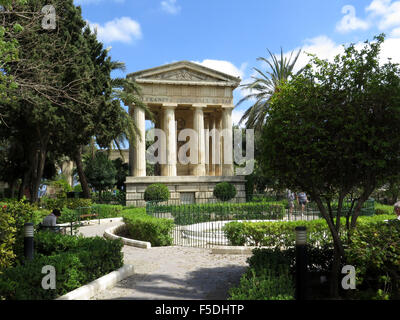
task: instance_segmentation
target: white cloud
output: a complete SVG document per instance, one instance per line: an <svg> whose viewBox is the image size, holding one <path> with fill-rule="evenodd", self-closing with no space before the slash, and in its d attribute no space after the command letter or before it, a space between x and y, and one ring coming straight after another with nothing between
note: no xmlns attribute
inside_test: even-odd
<svg viewBox="0 0 400 320"><path fill-rule="evenodd" d="M400 27L393 29L391 32L390 36L393 37L400 37Z"/></svg>
<svg viewBox="0 0 400 320"><path fill-rule="evenodd" d="M362 29L360 30L365 30L369 28L369 24L367 22L360 19L356 17L356 9L351 5L347 5L342 8L342 12L344 15L340 22L338 22L336 26L336 30L340 32L347 32Z"/></svg>
<svg viewBox="0 0 400 320"><path fill-rule="evenodd" d="M237 77L243 78L245 70L247 67L247 63L242 63L242 64L239 68L235 66L235 65L228 61L222 60L218 60L206 59L201 62L197 61L191 61L193 62L218 71Z"/></svg>
<svg viewBox="0 0 400 320"><path fill-rule="evenodd" d="M383 30L395 27L400 25L400 1L396 1L392 2L391 0L373 0L370 5L365 10L370 13L371 17L377 18L379 19L378 26L379 29Z"/></svg>
<svg viewBox="0 0 400 320"><path fill-rule="evenodd" d="M178 5L176 0L166 0L161 2L161 6L162 10L170 14L174 14L173 15L177 14L181 11L181 7Z"/></svg>
<svg viewBox="0 0 400 320"><path fill-rule="evenodd" d="M137 40L142 38L142 34L140 24L134 20L129 17L120 17L122 18L117 18L102 25L95 23L88 22L90 26L91 30L97 29L98 39L106 43L116 42L131 43Z"/></svg>
<svg viewBox="0 0 400 320"><path fill-rule="evenodd" d="M232 112L232 121L234 125L238 125L240 120L242 117L245 111L246 110L240 109L234 109ZM241 127L242 127L245 125L242 123Z"/></svg>
<svg viewBox="0 0 400 320"><path fill-rule="evenodd" d="M331 39L326 36L320 36L314 38L305 40L302 48L302 52L297 62L295 70L296 71L306 65L309 60L309 58L306 53L316 54L318 58L322 59L326 59L332 62L335 56L344 52L343 45L337 44ZM400 63L400 38L389 37L385 39L385 40L381 48L381 53L379 57L381 63L386 63L388 58L392 58L392 62ZM355 47L359 50L365 45L363 41L355 43ZM289 52L284 55L289 56L290 52ZM296 48L295 51L299 50L301 48Z"/></svg>

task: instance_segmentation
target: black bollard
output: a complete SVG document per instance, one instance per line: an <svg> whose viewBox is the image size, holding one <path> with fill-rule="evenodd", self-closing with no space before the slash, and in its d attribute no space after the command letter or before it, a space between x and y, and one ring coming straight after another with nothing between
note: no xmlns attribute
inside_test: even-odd
<svg viewBox="0 0 400 320"><path fill-rule="evenodd" d="M33 223L25 223L24 228L24 255L27 261L28 260L33 260L34 254L34 228Z"/></svg>
<svg viewBox="0 0 400 320"><path fill-rule="evenodd" d="M306 227L300 226L295 228L296 232L296 300L306 300L307 298L307 255L306 248L307 236Z"/></svg>

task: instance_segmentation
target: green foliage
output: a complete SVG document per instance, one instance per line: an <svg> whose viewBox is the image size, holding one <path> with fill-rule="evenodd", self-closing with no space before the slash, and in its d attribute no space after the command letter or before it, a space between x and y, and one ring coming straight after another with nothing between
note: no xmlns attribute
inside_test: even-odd
<svg viewBox="0 0 400 320"><path fill-rule="evenodd" d="M263 202L259 203L226 203L204 204L178 205L164 205L158 206L154 204L149 204L146 212L156 217L163 213L170 213L175 219L175 224L182 225L211 221L232 220L246 219L244 220L258 219L262 220L275 219L282 219L285 212L284 206L280 203L270 203Z"/></svg>
<svg viewBox="0 0 400 320"><path fill-rule="evenodd" d="M66 253L65 254L53 255L48 257L44 256L39 256L31 261L27 261L25 265L20 265L6 270L0 279L0 298L8 300L52 300L59 296L64 294L83 285L84 272L82 264L76 254ZM42 268L47 265L55 266L56 272L56 290L44 290L41 284L44 274L41 274Z"/></svg>
<svg viewBox="0 0 400 320"><path fill-rule="evenodd" d="M123 257L121 251L123 245L120 240L106 240L99 237L93 238L88 238L69 236L46 231L35 234L35 259L32 261L26 261L24 265L20 265L13 268L9 268L5 271L0 280L0 296L8 300L29 300L52 299L64 294L119 268L123 265ZM41 272L43 266L52 264L56 269L56 290L46 290L42 289L41 282L44 275Z"/></svg>
<svg viewBox="0 0 400 320"><path fill-rule="evenodd" d="M171 233L174 227L174 223L173 220L166 219L160 218L155 218L151 216L144 213L138 213L138 210L124 210L123 213L124 220L129 237L133 239L138 240L150 242L152 246L168 246L173 244L173 238L171 237Z"/></svg>
<svg viewBox="0 0 400 320"><path fill-rule="evenodd" d="M96 204L92 205L91 210L93 213L97 213L99 216L99 218L110 218L121 217L123 206L119 205Z"/></svg>
<svg viewBox="0 0 400 320"><path fill-rule="evenodd" d="M241 123L246 120L246 127L257 130L261 130L265 122L269 109L269 104L271 96L278 91L281 84L290 79L293 75L292 73L297 60L301 51L300 49L292 61L293 51L288 59L284 57L283 51L281 48L281 55L277 57L268 50L270 56L270 60L260 56L257 60L260 60L264 62L266 66L269 66L270 71L263 72L257 68L253 68L257 75L251 83L243 85L244 88L248 89L251 93L247 95L238 102L237 106L246 101L255 99L256 101L244 114L239 122Z"/></svg>
<svg viewBox="0 0 400 320"><path fill-rule="evenodd" d="M125 182L126 178L129 174L129 169L128 164L123 162L121 158L116 158L118 159L112 160L112 161L116 169L116 186L118 190L124 190L125 188Z"/></svg>
<svg viewBox="0 0 400 320"><path fill-rule="evenodd" d="M394 207L389 205L384 205L379 203L375 203L375 214L377 215L384 214L389 215L393 214L394 210Z"/></svg>
<svg viewBox="0 0 400 320"><path fill-rule="evenodd" d="M228 201L232 199L236 196L237 191L234 185L228 182L221 182L216 185L213 191L213 195L218 199L222 201Z"/></svg>
<svg viewBox="0 0 400 320"><path fill-rule="evenodd" d="M76 198L53 198L43 197L41 200L41 204L43 208L53 211L51 210L56 209L64 209L62 208L75 209L81 207L88 207L92 205L92 200L90 199Z"/></svg>
<svg viewBox="0 0 400 320"><path fill-rule="evenodd" d="M229 290L229 300L293 300L295 292L293 274L290 268L291 259L279 250L262 249L262 250L255 249L252 256L248 259L249 267L247 271L242 277L238 286L234 287Z"/></svg>
<svg viewBox="0 0 400 320"><path fill-rule="evenodd" d="M66 198L67 194L67 192L69 192L73 191L72 187L71 187L66 179L62 177L62 178L59 179L54 181L49 182L49 185L59 190L57 194L57 198Z"/></svg>
<svg viewBox="0 0 400 320"><path fill-rule="evenodd" d="M116 189L118 190L112 191L105 191L101 192L101 194L98 192L92 193L92 200L96 203L103 204L118 204L125 205L126 201L126 193L123 191Z"/></svg>
<svg viewBox="0 0 400 320"><path fill-rule="evenodd" d="M269 246L279 248L290 248L295 246L295 226L305 226L307 229L307 243L312 247L328 246L332 244L333 240L329 229L324 219L307 221L290 221L262 222L230 222L222 228L232 245L240 245ZM389 218L386 215L371 217L359 217L358 228L376 221L382 221ZM342 232L338 233L343 242L347 239L347 234L344 227L346 222L345 218L341 218ZM390 218L393 219L393 214Z"/></svg>
<svg viewBox="0 0 400 320"><path fill-rule="evenodd" d="M82 192L83 190L81 184L78 184L74 186L73 189L74 192Z"/></svg>
<svg viewBox="0 0 400 320"><path fill-rule="evenodd" d="M2 270L6 268L11 266L15 259L14 246L16 238L16 234L17 230L15 226L15 220L9 211L6 210L6 205L3 205L0 209L0 275Z"/></svg>
<svg viewBox="0 0 400 320"><path fill-rule="evenodd" d="M357 297L365 299L400 299L400 221L394 220L387 222L376 220L360 226L353 232L351 245L346 251L347 263L356 266L357 284L357 290L353 294Z"/></svg>
<svg viewBox="0 0 400 320"><path fill-rule="evenodd" d="M86 162L85 170L85 174L90 185L100 192L108 188L112 188L116 182L116 179L115 179L117 171L112 161L108 159L107 155L103 152L97 152L94 158Z"/></svg>
<svg viewBox="0 0 400 320"><path fill-rule="evenodd" d="M146 201L161 202L166 201L169 199L170 193L168 187L162 184L158 183L154 184L152 184L146 188L144 195L144 200Z"/></svg>

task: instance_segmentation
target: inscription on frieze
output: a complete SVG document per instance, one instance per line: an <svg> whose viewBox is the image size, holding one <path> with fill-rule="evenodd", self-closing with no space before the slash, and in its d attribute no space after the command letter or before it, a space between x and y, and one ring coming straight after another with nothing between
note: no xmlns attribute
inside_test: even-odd
<svg viewBox="0 0 400 320"><path fill-rule="evenodd" d="M197 103L214 104L231 104L234 100L230 98L217 98L197 97L199 98L191 97L174 98L168 97L152 97L146 96L148 97L144 97L144 102L147 103L168 103L189 104Z"/></svg>

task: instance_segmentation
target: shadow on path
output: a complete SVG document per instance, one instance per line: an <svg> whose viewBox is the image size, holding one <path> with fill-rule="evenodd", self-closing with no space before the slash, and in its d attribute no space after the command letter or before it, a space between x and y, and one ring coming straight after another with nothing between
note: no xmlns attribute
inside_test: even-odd
<svg viewBox="0 0 400 320"><path fill-rule="evenodd" d="M226 267L202 268L188 273L182 278L178 278L163 274L158 273L152 274L137 274L120 282L113 288L118 296L119 288L123 289L123 296L109 298L105 297L105 299L120 300L145 300L149 299L154 300L162 299L169 300L184 300L188 299L195 300L199 299L204 300L226 300L228 295L228 290L232 287L238 284L241 276L245 271L247 267L231 265L224 266Z"/></svg>

